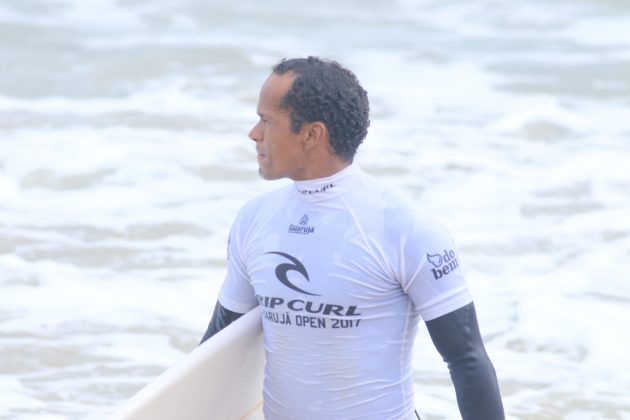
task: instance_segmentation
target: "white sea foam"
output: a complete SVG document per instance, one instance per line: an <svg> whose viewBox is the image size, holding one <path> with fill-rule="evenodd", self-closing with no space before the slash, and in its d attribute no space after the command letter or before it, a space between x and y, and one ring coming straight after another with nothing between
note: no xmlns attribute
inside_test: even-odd
<svg viewBox="0 0 630 420"><path fill-rule="evenodd" d="M286 182L265 182L258 179L254 148L246 133L255 121L256 94L271 65L283 56L317 54L334 58L354 69L368 91L373 109L371 131L357 158L360 165L442 219L456 238L489 352L498 370L509 418L628 419L626 350L630 345L623 323L630 314L630 286L623 274L630 269L630 195L628 73L627 5L613 2L510 2L410 1L331 4L301 4L288 9L274 2L261 11L257 2L187 4L72 0L36 7L6 3L0 6L0 17L22 41L8 39L2 44L9 63L0 80L0 379L0 418L98 418L195 347L206 326L224 274L226 240L233 217L246 200ZM415 346L416 401L421 413L437 419L458 416L447 370L422 327ZM303 30L315 15L322 23Z"/></svg>

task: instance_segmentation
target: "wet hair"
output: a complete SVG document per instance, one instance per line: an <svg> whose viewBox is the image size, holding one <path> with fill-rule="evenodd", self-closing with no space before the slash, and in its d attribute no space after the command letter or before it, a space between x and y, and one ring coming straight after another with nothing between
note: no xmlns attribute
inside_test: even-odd
<svg viewBox="0 0 630 420"><path fill-rule="evenodd" d="M292 71L296 76L292 85L283 98L280 106L289 111L292 132L297 133L304 122L312 122L319 121L326 125L330 138L330 142L336 154L346 161L352 161L358 147L366 137L369 124L369 105L367 93L361 86L354 73L343 67L337 62L311 56L307 58L284 59L273 67L273 72L281 75Z"/></svg>

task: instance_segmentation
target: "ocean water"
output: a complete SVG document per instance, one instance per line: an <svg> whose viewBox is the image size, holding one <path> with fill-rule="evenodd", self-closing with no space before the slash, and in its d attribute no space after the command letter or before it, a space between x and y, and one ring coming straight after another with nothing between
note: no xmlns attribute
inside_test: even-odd
<svg viewBox="0 0 630 420"><path fill-rule="evenodd" d="M356 159L364 169L403 191L412 201L437 213L455 236L475 300L486 345L497 371L509 419L630 419L630 333L630 96L630 3L620 0L523 1L491 0L353 0L342 2L107 0L5 0L0 3L0 363L0 419L101 419L197 345L209 319L224 273L225 241L236 211L248 200L287 181L265 182L258 178L254 148L246 133L256 120L255 107L259 87L279 58L313 54L336 59L353 69L368 91L372 105L371 130ZM416 404L424 419L450 419L459 416L446 368L423 330L415 345Z"/></svg>

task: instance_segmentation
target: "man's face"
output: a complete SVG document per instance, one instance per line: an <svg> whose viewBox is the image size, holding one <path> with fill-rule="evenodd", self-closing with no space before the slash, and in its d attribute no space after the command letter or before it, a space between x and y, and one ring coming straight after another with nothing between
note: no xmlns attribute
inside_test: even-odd
<svg viewBox="0 0 630 420"><path fill-rule="evenodd" d="M272 73L261 87L257 108L257 112L260 118L249 134L249 138L256 142L256 149L260 175L265 179L270 180L284 178L289 178L293 180L303 180L305 157L300 135L295 133L291 129L290 116L288 111L280 107L281 100L289 89L295 77L293 73L289 72L282 75Z"/></svg>

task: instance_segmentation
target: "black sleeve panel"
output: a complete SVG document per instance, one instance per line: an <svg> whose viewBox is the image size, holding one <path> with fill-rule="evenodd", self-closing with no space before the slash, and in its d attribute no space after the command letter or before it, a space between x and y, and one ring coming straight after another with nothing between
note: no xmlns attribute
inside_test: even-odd
<svg viewBox="0 0 630 420"><path fill-rule="evenodd" d="M237 319L243 315L243 314L230 311L225 308L217 300L215 307L211 320L205 333L200 343L201 344L219 331L224 328Z"/></svg>
<svg viewBox="0 0 630 420"><path fill-rule="evenodd" d="M435 346L448 366L455 389L458 404L463 420L501 420L505 419L502 401L494 368L485 350L478 325L474 304L472 303L438 318L426 322L429 333Z"/></svg>

